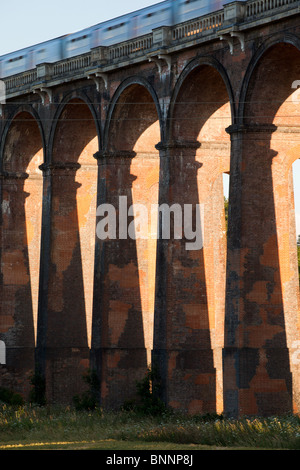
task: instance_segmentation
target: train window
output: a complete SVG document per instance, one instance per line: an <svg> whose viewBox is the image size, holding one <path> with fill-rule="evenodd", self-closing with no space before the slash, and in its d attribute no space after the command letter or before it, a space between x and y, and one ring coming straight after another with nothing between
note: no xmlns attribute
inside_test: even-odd
<svg viewBox="0 0 300 470"><path fill-rule="evenodd" d="M46 57L46 49L41 49L37 51L37 61L39 62L45 59Z"/></svg>
<svg viewBox="0 0 300 470"><path fill-rule="evenodd" d="M23 67L25 64L25 56L19 56L10 59L6 61L5 66L5 70L12 70L15 68Z"/></svg>
<svg viewBox="0 0 300 470"><path fill-rule="evenodd" d="M8 61L8 62L12 63L13 62L19 61L19 60L23 59L23 56L18 56L20 57L13 58Z"/></svg>
<svg viewBox="0 0 300 470"><path fill-rule="evenodd" d="M125 23L124 22L122 23L108 27L107 30L108 31L110 31L121 27L124 26Z"/></svg>
<svg viewBox="0 0 300 470"><path fill-rule="evenodd" d="M155 12L150 13L144 16L146 17L150 17L154 16L158 14L160 14L163 12L161 11L157 11Z"/></svg>
<svg viewBox="0 0 300 470"><path fill-rule="evenodd" d="M149 13L142 18L149 18L155 15L160 15L169 10L165 8L163 9L161 9L161 10Z"/></svg>
<svg viewBox="0 0 300 470"><path fill-rule="evenodd" d="M80 37L74 38L70 41L73 42L74 42L83 40L87 38L87 35L85 35Z"/></svg>
<svg viewBox="0 0 300 470"><path fill-rule="evenodd" d="M73 38L68 41L67 48L68 51L78 50L78 51L83 49L84 48L88 47L88 35L84 35L79 37Z"/></svg>

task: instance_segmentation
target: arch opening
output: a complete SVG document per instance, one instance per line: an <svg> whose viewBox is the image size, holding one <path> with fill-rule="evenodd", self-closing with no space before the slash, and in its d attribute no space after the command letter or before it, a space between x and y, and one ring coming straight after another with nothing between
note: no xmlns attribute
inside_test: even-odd
<svg viewBox="0 0 300 470"><path fill-rule="evenodd" d="M0 334L6 345L7 363L6 367L9 372L3 382L4 387L8 376L19 392L27 398L30 388L29 375L34 373L34 360L37 332L40 262L41 227L43 181L41 171L39 167L43 162L43 141L39 126L35 118L28 111L22 111L17 114L12 121L6 135L3 152L1 201L2 205L1 288L2 305Z"/></svg>
<svg viewBox="0 0 300 470"><path fill-rule="evenodd" d="M300 159L298 159L294 162L293 167L293 173L294 193L295 215L296 237L297 251L297 259L298 269L299 285L300 283L300 188Z"/></svg>
<svg viewBox="0 0 300 470"><path fill-rule="evenodd" d="M224 203L225 219L226 233L228 229L228 220L229 200L229 196L230 178L230 174L229 172L225 172L224 174L223 172L223 185Z"/></svg>

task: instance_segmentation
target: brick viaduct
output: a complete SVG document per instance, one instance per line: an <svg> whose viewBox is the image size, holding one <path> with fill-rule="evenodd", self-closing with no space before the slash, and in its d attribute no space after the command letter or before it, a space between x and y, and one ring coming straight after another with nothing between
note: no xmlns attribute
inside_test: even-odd
<svg viewBox="0 0 300 470"><path fill-rule="evenodd" d="M216 14L171 28L161 27L146 37L107 48L99 47L84 55L58 63L39 65L35 70L6 79L7 101L1 108L0 130L1 180L1 294L0 339L5 346L6 362L0 366L0 384L28 396L31 377L38 366L45 378L48 402L68 402L84 388L83 373L89 368L98 370L102 407L118 407L135 394L135 383L145 375L149 363L158 364L162 382L162 398L173 408L193 413L224 412L231 416L298 413L300 404L299 335L299 294L293 193L292 166L300 150L300 108L295 81L300 80L300 2L291 0L250 0L245 4L235 1ZM99 239L96 235L96 208L105 202L118 206L119 196L127 196L127 204L201 204L203 211L204 247L198 250L186 250L185 239ZM230 173L228 232L226 236L222 174Z"/></svg>

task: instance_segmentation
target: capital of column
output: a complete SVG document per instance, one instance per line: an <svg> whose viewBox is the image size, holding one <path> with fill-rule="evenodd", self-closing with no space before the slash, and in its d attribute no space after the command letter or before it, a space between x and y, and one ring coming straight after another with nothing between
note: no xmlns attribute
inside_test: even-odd
<svg viewBox="0 0 300 470"><path fill-rule="evenodd" d="M133 159L136 155L136 152L132 151L122 150L111 151L105 150L104 151L100 151L96 152L93 156L97 160L98 164L105 163L109 163L110 161L119 160L125 159L125 160L129 159Z"/></svg>
<svg viewBox="0 0 300 470"><path fill-rule="evenodd" d="M237 134L262 133L271 134L277 130L277 126L273 124L264 123L260 124L253 123L249 124L234 124L230 126L225 129L228 134L233 135Z"/></svg>
<svg viewBox="0 0 300 470"><path fill-rule="evenodd" d="M61 171L61 170L68 171L76 171L82 166L78 163L74 162L54 162L50 163L43 163L43 164L39 166L39 168L43 173L44 175L53 174L56 170Z"/></svg>
<svg viewBox="0 0 300 470"><path fill-rule="evenodd" d="M0 173L0 179L5 180L26 180L29 176L29 174L25 172L15 172L3 171L1 172Z"/></svg>
<svg viewBox="0 0 300 470"><path fill-rule="evenodd" d="M154 147L158 150L166 151L172 149L189 149L196 150L201 147L201 143L198 141L188 141L170 140L172 141L165 142L161 141Z"/></svg>

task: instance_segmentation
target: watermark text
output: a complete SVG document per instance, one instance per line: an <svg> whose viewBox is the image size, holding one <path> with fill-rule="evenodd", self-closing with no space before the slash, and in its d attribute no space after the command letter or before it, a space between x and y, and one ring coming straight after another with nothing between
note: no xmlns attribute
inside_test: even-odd
<svg viewBox="0 0 300 470"><path fill-rule="evenodd" d="M141 239L165 239L170 240L173 236L176 241L182 239L188 240L185 244L186 250L199 250L203 248L204 240L204 204L186 204L182 205L178 204L174 204L170 206L167 204L152 204L150 210L143 204L133 204L128 207L127 196L120 196L117 208L110 204L101 204L97 209L96 215L101 219L97 224L96 229L97 237L101 240L120 240L129 238L134 240ZM134 218L130 222L129 218Z"/></svg>

